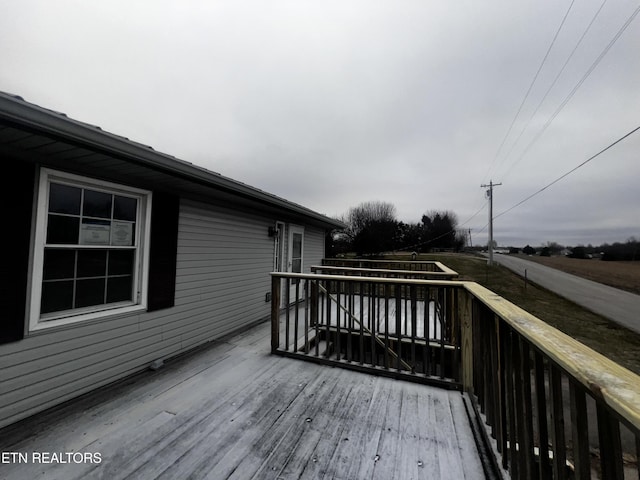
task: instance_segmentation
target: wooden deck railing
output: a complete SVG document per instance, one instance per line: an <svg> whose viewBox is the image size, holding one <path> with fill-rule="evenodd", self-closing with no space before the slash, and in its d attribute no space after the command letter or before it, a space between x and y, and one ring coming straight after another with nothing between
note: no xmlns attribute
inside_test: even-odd
<svg viewBox="0 0 640 480"><path fill-rule="evenodd" d="M460 389L460 326L453 315L456 285L431 283L422 280L336 275L272 273L272 351L279 354L295 356L318 362L339 365L358 370L372 371L385 375Z"/></svg>
<svg viewBox="0 0 640 480"><path fill-rule="evenodd" d="M569 479L611 479L640 478L640 377L474 282L464 287L471 299L470 327L472 342L472 381L464 387L473 395L478 412L482 414L500 453L502 466L509 469L512 478Z"/></svg>
<svg viewBox="0 0 640 480"><path fill-rule="evenodd" d="M363 267L359 268L328 265L323 265L319 266L310 266L311 273L316 273L337 275L361 276L387 278L420 279L425 280L454 280L458 278L458 273L450 269L443 270L437 269L430 270L424 269L401 269L369 268ZM407 267L407 265L402 264L398 264L397 267ZM438 264L440 262L423 262L426 263Z"/></svg>
<svg viewBox="0 0 640 480"><path fill-rule="evenodd" d="M323 266L346 267L356 269L402 270L409 271L422 271L440 274L443 280L447 279L451 280L458 277L457 273L442 263L437 261L390 260L351 259L341 258L325 258L321 261Z"/></svg>
<svg viewBox="0 0 640 480"><path fill-rule="evenodd" d="M272 349L274 353L466 391L478 416L486 426L486 441L495 451L498 464L514 478L539 479L592 478L619 479L640 477L637 460L640 455L640 377L557 330L478 284L470 282L406 279L342 275L272 273Z"/></svg>

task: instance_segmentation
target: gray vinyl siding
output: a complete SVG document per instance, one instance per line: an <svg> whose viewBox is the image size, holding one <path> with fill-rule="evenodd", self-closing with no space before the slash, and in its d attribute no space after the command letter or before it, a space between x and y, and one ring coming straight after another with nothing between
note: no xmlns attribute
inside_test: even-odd
<svg viewBox="0 0 640 480"><path fill-rule="evenodd" d="M324 249L325 235L323 230L317 229L310 227L306 227L304 236L303 265L303 272L310 272L310 267L313 265L320 265L321 261L324 256Z"/></svg>
<svg viewBox="0 0 640 480"><path fill-rule="evenodd" d="M218 338L269 314L270 306L265 300L265 296L270 290L270 279L268 274L273 267L274 241L268 234L268 227L274 224L274 220L257 217L241 217L233 211L220 208L213 210L208 206L186 203L182 208L180 221L176 289L176 307L188 312L181 320L172 324L166 334L180 336L183 348L189 348L202 342L202 338Z"/></svg>
<svg viewBox="0 0 640 480"><path fill-rule="evenodd" d="M171 357L269 316L270 306L264 299L270 288L270 278L268 274L273 269L274 239L268 236L268 227L274 225L277 219L238 213L231 209L182 200L179 227L175 307L150 313L124 314L32 334L21 341L0 345L0 428L18 420L144 369L155 359ZM324 253L324 231L313 227L305 227L304 268L307 272L310 265L319 263Z"/></svg>

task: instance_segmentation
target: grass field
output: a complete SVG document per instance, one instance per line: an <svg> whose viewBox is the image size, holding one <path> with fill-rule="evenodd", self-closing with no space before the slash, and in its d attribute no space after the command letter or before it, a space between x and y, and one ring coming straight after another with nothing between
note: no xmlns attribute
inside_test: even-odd
<svg viewBox="0 0 640 480"><path fill-rule="evenodd" d="M530 283L525 287L524 280L513 272L498 265L488 268L486 258L468 254L444 254L420 255L419 260L438 260L458 272L462 280L476 281L558 329L640 375L640 335L614 323L547 290Z"/></svg>
<svg viewBox="0 0 640 480"><path fill-rule="evenodd" d="M640 261L630 262L632 261L603 261L595 259L575 259L562 256L543 257L535 256L518 255L519 257L557 269L562 271L607 285L637 294L640 294Z"/></svg>

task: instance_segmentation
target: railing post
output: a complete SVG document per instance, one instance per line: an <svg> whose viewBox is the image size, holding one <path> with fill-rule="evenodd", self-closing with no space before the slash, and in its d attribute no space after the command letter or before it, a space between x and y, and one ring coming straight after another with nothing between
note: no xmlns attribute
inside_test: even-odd
<svg viewBox="0 0 640 480"><path fill-rule="evenodd" d="M573 450L573 457L575 472L575 478L579 480L588 479L591 477L589 442L588 431L588 415L586 401L586 395L583 389L574 381L570 381L569 387L570 401L570 408L572 432Z"/></svg>
<svg viewBox="0 0 640 480"><path fill-rule="evenodd" d="M460 319L461 327L462 373L462 383L464 391L473 396L474 391L473 380L474 376L473 365L473 325L472 296L464 290L460 289L460 298L458 304L458 315Z"/></svg>
<svg viewBox="0 0 640 480"><path fill-rule="evenodd" d="M602 478L606 480L611 479L620 479L624 478L621 441L620 432L620 426L618 420L609 412L605 406L598 402L596 407L599 442L602 474Z"/></svg>
<svg viewBox="0 0 640 480"><path fill-rule="evenodd" d="M399 373L403 367L401 367L402 353L402 289L401 285L396 285L395 294L395 331L397 342L397 347L396 368Z"/></svg>
<svg viewBox="0 0 640 480"><path fill-rule="evenodd" d="M523 468L524 478L532 480L535 474L533 440L534 436L533 431L533 412L531 382L531 361L529 344L521 337L519 337L520 364L521 370L519 374L521 378L522 413L522 441L520 447L523 457Z"/></svg>
<svg viewBox="0 0 640 480"><path fill-rule="evenodd" d="M499 429L500 439L498 448L502 455L502 465L507 470L509 457L508 447L509 433L509 427L507 411L508 409L508 393L509 389L508 382L508 362L507 343L508 329L506 323L501 321L500 316L494 315L494 319L496 327L496 337L498 357L498 368L496 371L499 375L499 393L500 417L500 431Z"/></svg>
<svg viewBox="0 0 640 480"><path fill-rule="evenodd" d="M311 289L310 294L310 299L311 303L310 308L310 320L311 326L315 326L318 322L318 285L317 280L309 280L310 285Z"/></svg>
<svg viewBox="0 0 640 480"><path fill-rule="evenodd" d="M542 355L539 351L534 351L535 397L536 395L536 412L539 450L539 479L544 480L551 477L552 473L551 466L549 462L549 435L547 419L547 406L545 387L545 370L544 359Z"/></svg>
<svg viewBox="0 0 640 480"><path fill-rule="evenodd" d="M553 478L561 480L566 478L566 450L563 403L562 384L562 378L559 368L552 364L549 369L549 393L551 405L551 422L553 426L551 429L551 433L553 452Z"/></svg>
<svg viewBox="0 0 640 480"><path fill-rule="evenodd" d="M416 374L416 366L417 362L416 355L416 347L417 325L418 325L417 318L417 308L418 296L417 287L413 284L410 289L411 303L410 307L411 327L411 361L412 373Z"/></svg>
<svg viewBox="0 0 640 480"><path fill-rule="evenodd" d="M273 354L279 349L279 327L280 305L280 286L281 282L280 277L272 276L271 295L271 350Z"/></svg>
<svg viewBox="0 0 640 480"><path fill-rule="evenodd" d="M457 326L456 324L457 320L456 315L454 315L455 297L453 289L446 287L443 289L444 293L444 315L447 334L446 335L446 340L453 344L458 344L459 339L456 338Z"/></svg>
<svg viewBox="0 0 640 480"><path fill-rule="evenodd" d="M491 389L487 394L491 393L491 397L487 396L487 403L492 402L492 411L493 427L492 432L497 443L498 451L502 453L504 458L506 458L506 422L504 386L504 376L503 372L504 368L500 330L500 321L498 317L493 314L483 313L487 310L481 310L482 329L488 329L488 340L490 351L490 369L488 372L486 364L484 368L484 372L486 376L485 384L491 384ZM490 374L495 376L490 380Z"/></svg>

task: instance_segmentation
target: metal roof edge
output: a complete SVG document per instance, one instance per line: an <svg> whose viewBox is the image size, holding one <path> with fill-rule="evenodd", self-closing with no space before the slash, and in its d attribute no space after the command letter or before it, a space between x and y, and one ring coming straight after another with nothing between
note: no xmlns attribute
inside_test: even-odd
<svg viewBox="0 0 640 480"><path fill-rule="evenodd" d="M91 147L102 149L122 157L133 159L175 175L182 176L221 189L284 209L295 214L304 216L336 228L346 227L343 223L307 208L267 192L169 155L155 150L151 147L133 141L129 139L103 130L99 127L70 118L63 114L28 102L19 96L0 91L0 118L28 127L41 132L47 133Z"/></svg>

